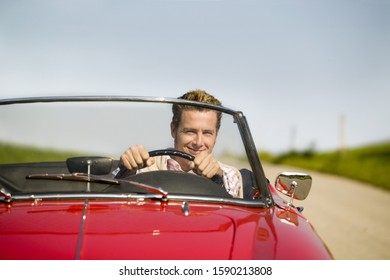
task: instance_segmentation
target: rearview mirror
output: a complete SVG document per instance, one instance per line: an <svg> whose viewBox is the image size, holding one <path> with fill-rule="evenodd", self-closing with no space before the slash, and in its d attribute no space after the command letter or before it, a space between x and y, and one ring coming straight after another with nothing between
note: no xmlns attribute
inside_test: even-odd
<svg viewBox="0 0 390 280"><path fill-rule="evenodd" d="M287 172L283 172L278 175L275 182L275 188L280 192L289 197L293 199L304 200L308 195L310 191L312 183L312 178L310 175L302 173Z"/></svg>
<svg viewBox="0 0 390 280"><path fill-rule="evenodd" d="M113 163L113 159L108 157L74 157L67 159L66 163L68 169L70 173L84 173L92 175L103 175L108 174L111 170Z"/></svg>

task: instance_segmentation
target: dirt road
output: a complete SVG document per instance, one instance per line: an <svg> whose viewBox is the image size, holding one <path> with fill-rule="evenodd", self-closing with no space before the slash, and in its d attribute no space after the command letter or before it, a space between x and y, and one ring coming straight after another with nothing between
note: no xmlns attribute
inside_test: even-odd
<svg viewBox="0 0 390 280"><path fill-rule="evenodd" d="M306 200L302 201L295 201L295 206L305 206L303 213L312 223L321 237L329 247L336 259L343 260L369 260L390 259L390 192L383 191L368 185L347 179L291 167L282 166L264 165L264 169L267 177L273 183L277 174L283 171L298 171L307 173L312 175L313 183L310 194Z"/></svg>

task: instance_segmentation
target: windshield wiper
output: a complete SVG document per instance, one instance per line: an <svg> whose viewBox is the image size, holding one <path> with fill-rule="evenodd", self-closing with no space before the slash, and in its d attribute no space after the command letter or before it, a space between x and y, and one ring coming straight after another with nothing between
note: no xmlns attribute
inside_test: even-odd
<svg viewBox="0 0 390 280"><path fill-rule="evenodd" d="M167 200L168 192L160 188L155 187L145 184L134 181L129 180L125 180L121 179L120 181L130 183L134 185L142 188L154 193L162 195L162 200L165 201Z"/></svg>
<svg viewBox="0 0 390 280"><path fill-rule="evenodd" d="M1 198L6 201L10 199L11 199L12 196L11 195L10 191L4 187L3 187L1 188L0 189L0 198Z"/></svg>
<svg viewBox="0 0 390 280"><path fill-rule="evenodd" d="M155 187L145 184L134 181L122 179L114 179L104 178L99 176L89 175L85 173L58 174L49 174L33 174L25 176L28 179L36 179L57 180L80 181L90 183L90 182L97 183L106 183L118 185L122 182L129 183L136 186L147 190L153 193L162 195L162 200L167 200L168 192L160 188ZM87 191L90 191L88 185Z"/></svg>
<svg viewBox="0 0 390 280"><path fill-rule="evenodd" d="M28 179L38 179L59 180L81 181L99 183L106 183L119 185L121 183L117 180L105 178L98 176L90 175L83 173L61 174L49 174L45 173L47 174L32 174L25 177Z"/></svg>

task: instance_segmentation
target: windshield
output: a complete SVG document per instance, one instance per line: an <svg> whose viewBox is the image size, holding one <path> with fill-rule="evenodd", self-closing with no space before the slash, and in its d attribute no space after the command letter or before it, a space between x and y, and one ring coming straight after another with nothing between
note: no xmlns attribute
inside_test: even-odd
<svg viewBox="0 0 390 280"><path fill-rule="evenodd" d="M169 193L190 195L193 188L193 195L221 195L221 193L196 192L200 184L210 189L209 178L200 175L195 171L178 174L165 168L148 173L142 171L129 177L116 178L120 157L129 147L141 145L148 151L169 150L176 148L178 140L172 130L172 104L165 102L87 102L60 102L11 104L0 107L0 185L12 193L58 193L81 192L126 193L160 193L153 188ZM250 185L251 190L256 188L251 165L247 157L248 145L245 147L234 115L222 112L221 126L217 133L215 143L211 150L214 157L223 166L230 166L239 171L239 179ZM106 175L102 173L87 172L85 168L78 171L76 167L89 159L104 158L113 159ZM238 195L231 195L232 198L244 198L243 188ZM223 179L218 181L222 185L226 184ZM77 159L69 163L69 158ZM85 189L86 180L89 186ZM189 185L185 189L181 185Z"/></svg>

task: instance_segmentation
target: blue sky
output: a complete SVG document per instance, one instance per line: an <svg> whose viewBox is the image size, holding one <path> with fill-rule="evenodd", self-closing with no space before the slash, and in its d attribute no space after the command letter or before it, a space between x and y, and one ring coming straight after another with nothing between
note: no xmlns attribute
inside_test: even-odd
<svg viewBox="0 0 390 280"><path fill-rule="evenodd" d="M74 0L0 0L0 98L40 95L108 94L176 97L191 89L201 88L218 97L226 106L243 111L247 117L258 148L275 152L288 150L292 146L298 150L313 147L318 150L334 149L340 146L340 120L344 119L344 142L348 147L390 139L390 13L390 1L384 0L296 0L239 0L235 1L179 0L147 0L143 1L99 0L78 1Z"/></svg>

